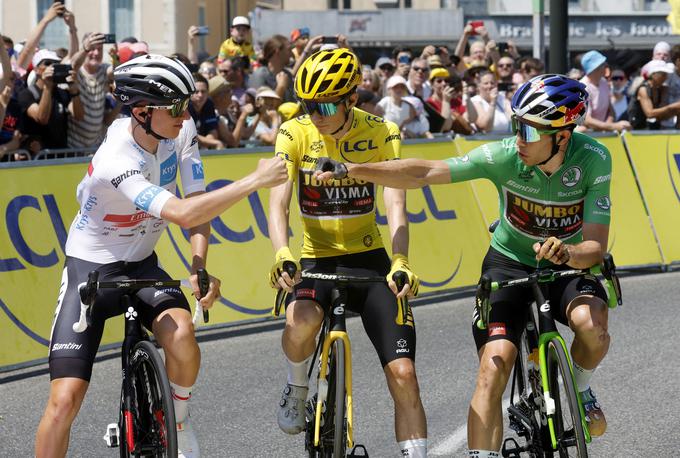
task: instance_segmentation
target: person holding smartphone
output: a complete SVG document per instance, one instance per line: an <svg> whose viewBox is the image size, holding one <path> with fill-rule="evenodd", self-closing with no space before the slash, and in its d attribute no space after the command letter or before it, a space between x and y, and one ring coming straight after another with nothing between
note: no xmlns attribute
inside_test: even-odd
<svg viewBox="0 0 680 458"><path fill-rule="evenodd" d="M79 88L75 78L75 70L70 70L66 79L67 90L59 87L54 79L55 70L54 65L59 63L60 59L55 52L46 49L42 49L33 56L32 63L36 77L34 82L23 88L18 94L18 98L22 113L23 132L29 137L30 143L26 145L34 157L41 149L50 148L67 148L68 117L72 117L82 121L84 114L83 106L81 102Z"/></svg>

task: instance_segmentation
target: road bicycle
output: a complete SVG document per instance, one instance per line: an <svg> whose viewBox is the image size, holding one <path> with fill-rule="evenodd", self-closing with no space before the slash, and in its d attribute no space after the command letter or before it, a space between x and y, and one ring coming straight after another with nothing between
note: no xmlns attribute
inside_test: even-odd
<svg viewBox="0 0 680 458"><path fill-rule="evenodd" d="M177 280L140 280L98 281L99 271L90 271L87 282L80 285L79 290L81 301L80 320L72 325L75 332L83 332L87 327L92 325L92 311L98 289L121 289L126 291L119 299L121 310L125 315L125 333L121 352L122 368L122 378L121 397L118 423L109 424L104 438L109 447L119 447L121 457L177 457L177 441L172 393L163 360L138 319L137 299L133 293L144 288L179 288L181 282ZM197 273L201 297L208 293L209 278L205 269L199 269Z"/></svg>
<svg viewBox="0 0 680 458"><path fill-rule="evenodd" d="M349 457L369 456L364 445L354 443L351 346L346 328L347 288L351 283L387 283L384 276L357 276L340 274L316 273L302 271L301 278L335 282L331 294L331 307L326 312L315 351L312 360L319 358L316 392L306 403L305 448L310 458ZM273 315L278 316L286 298L285 290L278 290ZM403 272L396 272L392 277L400 291L407 279ZM283 266L292 279L296 271L294 263L286 261ZM407 299L400 302L402 316L407 317L409 312ZM315 365L311 365L307 376L311 377Z"/></svg>
<svg viewBox="0 0 680 458"><path fill-rule="evenodd" d="M529 319L520 339L520 346L513 370L510 399L508 410L510 428L515 431L525 445L520 445L514 437L506 438L502 448L502 457L520 457L520 453L525 452L531 457L552 457L556 452L560 458L573 456L584 458L588 457L587 446L591 441L584 410L573 375L573 367L565 341L559 333L551 312L551 305L545 298L544 286L560 278L603 275L608 295L608 307L614 308L622 304L621 290L612 256L608 253L603 256L603 263L586 269L555 270L542 267L525 277L495 282L488 275L483 275L477 288L476 303L476 325L481 329L486 329L490 310L489 293L508 287L531 287L535 301L529 313Z"/></svg>

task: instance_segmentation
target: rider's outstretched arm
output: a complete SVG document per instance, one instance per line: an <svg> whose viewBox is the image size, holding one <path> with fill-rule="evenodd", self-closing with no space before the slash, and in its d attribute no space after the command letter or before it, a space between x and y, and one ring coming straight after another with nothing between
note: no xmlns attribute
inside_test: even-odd
<svg viewBox="0 0 680 458"><path fill-rule="evenodd" d="M382 162L359 164L345 163L349 177L359 179L394 188L403 189L419 188L429 184L445 184L451 182L451 172L446 162L439 160L409 159Z"/></svg>

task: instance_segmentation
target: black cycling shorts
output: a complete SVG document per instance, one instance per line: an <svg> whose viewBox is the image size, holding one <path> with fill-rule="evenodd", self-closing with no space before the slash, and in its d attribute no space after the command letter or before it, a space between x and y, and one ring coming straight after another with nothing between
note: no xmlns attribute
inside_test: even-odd
<svg viewBox="0 0 680 458"><path fill-rule="evenodd" d="M400 325L396 323L398 307L396 297L385 283L357 283L349 285L348 292L347 308L360 315L366 332L376 351L383 367L393 360L404 357L415 360L416 340L415 325L406 324ZM360 253L320 258L302 258L300 262L303 270L311 272L344 274L358 276L387 276L392 265L384 248ZM298 299L316 301L327 313L331 305L331 292L335 282L312 279L304 279L294 287L294 293L290 300ZM412 315L410 309L408 314Z"/></svg>
<svg viewBox="0 0 680 458"><path fill-rule="evenodd" d="M98 291L93 311L93 324L80 334L73 331L72 325L79 320L81 304L78 289L79 285L86 282L90 271L98 270L100 281L109 281L129 279L148 279L171 280L170 276L158 266L158 257L154 254L139 262L117 262L103 265L71 257L66 258L62 281L51 334L49 356L49 368L51 380L67 377L76 377L89 382L95 357L101 340L106 319L122 314L120 298L126 291L121 289L103 289ZM181 308L191 311L188 302L179 288L144 288L135 293L138 303L137 310L143 325L150 330L153 320L165 310L173 308Z"/></svg>
<svg viewBox="0 0 680 458"><path fill-rule="evenodd" d="M511 341L519 349L519 340L528 320L530 307L534 299L531 287L518 286L507 288L491 293L490 298L491 308L487 330L479 330L473 321L472 326L473 335L478 351L487 341L503 339ZM546 298L552 304L558 306L551 308L554 319L568 327L568 322L566 314L567 307L575 298L585 295L591 295L599 298L606 302L607 298L604 288L596 278L591 276L580 276L560 279L548 284ZM512 259L490 247L484 259L482 266L482 274L486 274L494 281L500 281L513 278L524 277L535 271L535 267L526 265ZM553 267L559 270L570 270L570 266L562 265Z"/></svg>

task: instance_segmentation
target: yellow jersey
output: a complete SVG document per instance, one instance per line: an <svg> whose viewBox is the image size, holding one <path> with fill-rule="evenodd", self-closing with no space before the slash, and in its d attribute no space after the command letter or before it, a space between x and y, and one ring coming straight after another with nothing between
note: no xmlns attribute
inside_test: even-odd
<svg viewBox="0 0 680 458"><path fill-rule="evenodd" d="M256 55L253 47L251 43L246 41L240 44L237 43L230 37L221 44L218 55L218 64L228 58L236 56L245 56L253 60L255 59Z"/></svg>
<svg viewBox="0 0 680 458"><path fill-rule="evenodd" d="M342 139L337 140L329 135L321 135L307 114L282 123L278 133L275 148L276 154L285 160L288 168L289 179L295 182L304 233L301 257L306 258L318 258L357 253L382 248L383 244L376 222L375 213L376 186L372 183L350 178L321 182L312 177L319 157L329 157L339 161L351 163L365 163L399 159L401 143L400 131L396 124L353 107L352 126Z"/></svg>

